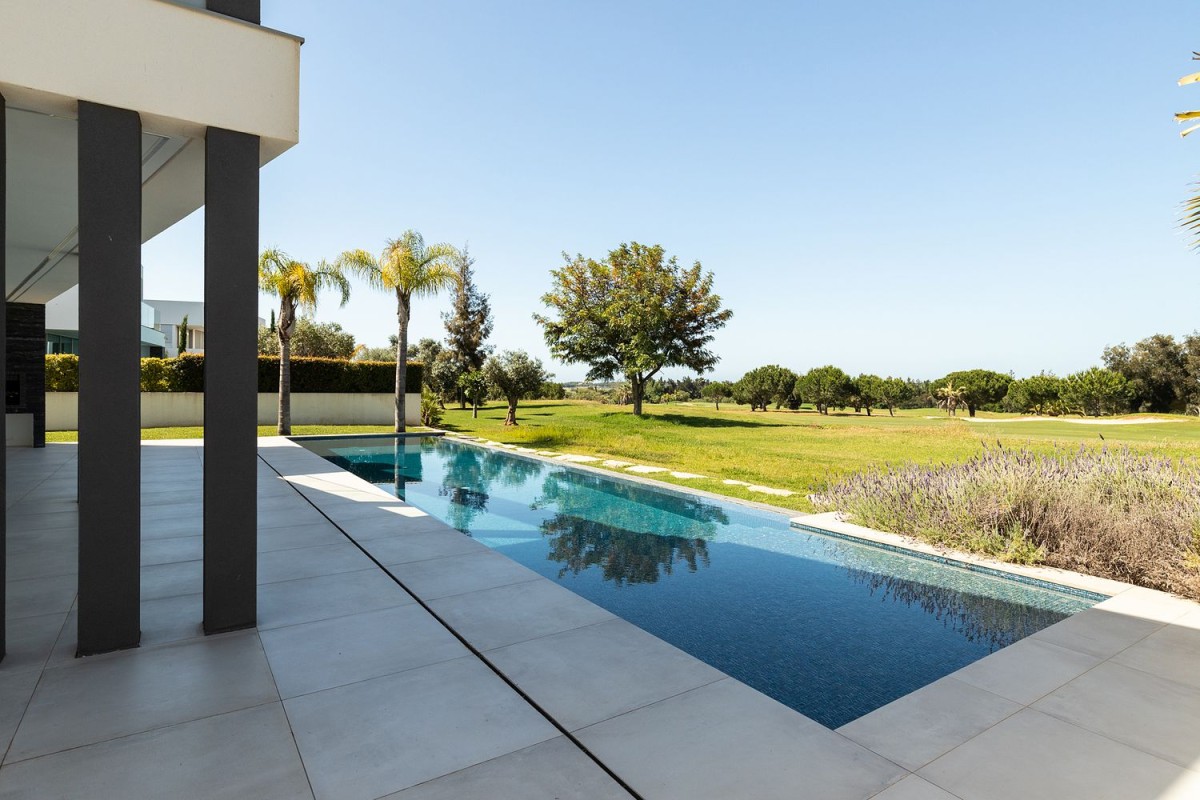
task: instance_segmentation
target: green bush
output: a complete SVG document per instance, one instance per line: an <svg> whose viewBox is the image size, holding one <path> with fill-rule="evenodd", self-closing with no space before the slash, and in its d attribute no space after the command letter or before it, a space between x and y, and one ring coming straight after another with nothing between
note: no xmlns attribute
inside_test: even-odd
<svg viewBox="0 0 1200 800"><path fill-rule="evenodd" d="M78 356L73 354L52 354L46 356L46 392L75 392L79 391L78 380Z"/></svg>
<svg viewBox="0 0 1200 800"><path fill-rule="evenodd" d="M168 383L171 372L171 367L167 358L141 358L141 365L140 388L142 392L169 392Z"/></svg>
<svg viewBox="0 0 1200 800"><path fill-rule="evenodd" d="M292 391L299 393L390 393L394 391L395 364L383 362L349 361L321 358L293 358L291 362ZM177 358L141 358L140 388L144 392L204 392L204 356L200 354L185 354ZM46 390L52 392L78 392L78 356L71 354L46 355ZM260 356L258 362L258 391L268 393L278 392L279 358L272 356ZM419 392L422 378L422 364L410 361L407 372L407 386L410 392Z"/></svg>

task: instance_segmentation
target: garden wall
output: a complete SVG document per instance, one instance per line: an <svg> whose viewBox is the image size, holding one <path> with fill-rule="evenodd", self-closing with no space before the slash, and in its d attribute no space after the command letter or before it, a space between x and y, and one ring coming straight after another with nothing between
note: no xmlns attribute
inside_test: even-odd
<svg viewBox="0 0 1200 800"><path fill-rule="evenodd" d="M394 393L297 393L293 392L291 399L293 425L391 425L394 418ZM141 397L141 424L143 428L203 425L203 392L142 392ZM78 430L78 392L47 392L46 397L46 429L51 431ZM276 424L278 397L276 393L258 393L258 425ZM420 397L419 393L408 393L405 405L406 424L419 425Z"/></svg>

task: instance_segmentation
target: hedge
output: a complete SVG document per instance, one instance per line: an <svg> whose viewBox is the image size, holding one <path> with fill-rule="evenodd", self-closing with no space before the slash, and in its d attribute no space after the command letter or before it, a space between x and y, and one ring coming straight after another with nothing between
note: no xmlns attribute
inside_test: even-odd
<svg viewBox="0 0 1200 800"><path fill-rule="evenodd" d="M395 364L388 362L345 361L337 359L296 357L291 360L292 391L298 393L389 393L394 391ZM176 358L141 358L141 391L146 392L203 392L204 374L204 356L200 354L185 354ZM46 355L46 392L78 392L78 356L69 354ZM278 356L258 356L258 392L273 393L278 391L279 361ZM410 392L419 392L423 369L420 362L408 362L407 385Z"/></svg>

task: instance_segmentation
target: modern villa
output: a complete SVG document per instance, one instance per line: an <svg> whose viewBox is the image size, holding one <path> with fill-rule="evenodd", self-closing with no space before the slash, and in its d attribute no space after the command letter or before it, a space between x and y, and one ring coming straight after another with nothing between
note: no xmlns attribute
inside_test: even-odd
<svg viewBox="0 0 1200 800"><path fill-rule="evenodd" d="M806 514L695 489L698 473L440 431L285 437L258 435L259 169L299 143L301 37L262 25L259 0L0 0L0 263L6 284L0 364L7 380L0 482L0 798L228 798L264 800L1002 800L1010 798L1200 799L1200 604L1158 591L1064 570L1008 564L856 526L834 513ZM183 316L204 359L204 390L178 393L202 411L203 439L143 440L139 358L172 354ZM204 207L204 302L146 301L142 295L142 244ZM46 354L78 353L77 442L46 441ZM353 411L353 395L312 392L295 417Z"/></svg>

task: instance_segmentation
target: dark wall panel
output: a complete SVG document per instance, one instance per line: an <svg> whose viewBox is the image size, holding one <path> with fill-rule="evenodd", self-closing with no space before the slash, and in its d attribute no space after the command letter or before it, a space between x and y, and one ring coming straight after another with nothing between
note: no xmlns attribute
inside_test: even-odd
<svg viewBox="0 0 1200 800"><path fill-rule="evenodd" d="M204 630L209 633L255 626L256 618L257 454L257 281L259 189L259 139L255 136L209 127L206 137L205 215L205 314L207 320L220 320L206 330L205 353L204 444Z"/></svg>
<svg viewBox="0 0 1200 800"><path fill-rule="evenodd" d="M206 7L211 11L257 24L261 24L260 0L207 0Z"/></svg>
<svg viewBox="0 0 1200 800"><path fill-rule="evenodd" d="M6 133L6 109L4 97L0 94L0 276L6 275L5 243L7 237L6 220L6 166L7 162ZM7 566L6 519L0 516L0 662L6 654L6 620ZM7 507L6 498L6 450L0 453L0 507ZM0 375L6 374L6 343L0 343ZM6 331L6 308L0 303L0 331ZM0 440L6 440L6 426L4 418L0 414Z"/></svg>
<svg viewBox="0 0 1200 800"><path fill-rule="evenodd" d="M6 303L6 309L7 361L4 372L6 379L6 413L26 413L34 415L34 447L45 447L45 355L46 345L45 322L45 306L40 304Z"/></svg>
<svg viewBox="0 0 1200 800"><path fill-rule="evenodd" d="M79 386L79 554L78 651L81 656L136 646L140 639L140 386L141 123L136 112L80 101L78 118L79 226L79 311L80 333Z"/></svg>

